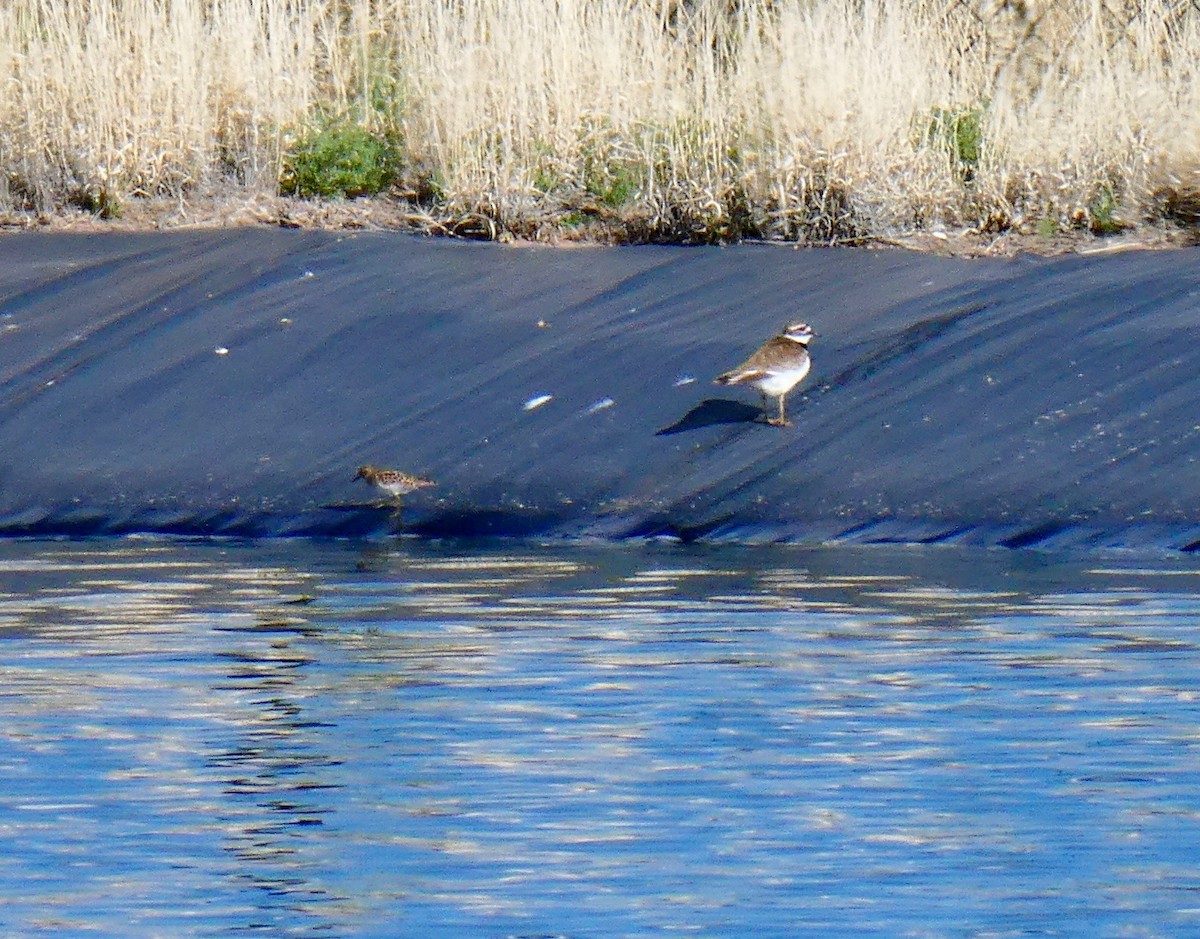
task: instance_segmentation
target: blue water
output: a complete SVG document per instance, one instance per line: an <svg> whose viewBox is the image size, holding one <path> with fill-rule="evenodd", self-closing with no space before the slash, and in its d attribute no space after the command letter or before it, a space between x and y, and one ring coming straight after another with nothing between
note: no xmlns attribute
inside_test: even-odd
<svg viewBox="0 0 1200 939"><path fill-rule="evenodd" d="M0 542L0 921L5 935L204 936L1192 936L1200 927L1200 563L1174 558L1063 559L1029 553L917 549L490 548L407 544L123 542Z"/></svg>

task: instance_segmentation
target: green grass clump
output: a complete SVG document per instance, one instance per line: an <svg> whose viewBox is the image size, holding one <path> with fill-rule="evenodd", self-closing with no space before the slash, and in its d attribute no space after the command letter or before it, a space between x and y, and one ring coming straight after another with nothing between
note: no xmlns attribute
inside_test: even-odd
<svg viewBox="0 0 1200 939"><path fill-rule="evenodd" d="M398 176L402 163L398 146L384 135L374 133L361 125L345 119L323 120L300 137L285 158L280 181L281 192L288 195L332 197L353 197L378 193L387 188Z"/></svg>
<svg viewBox="0 0 1200 939"><path fill-rule="evenodd" d="M1100 187L1098 191L1089 204L1087 213L1088 227L1092 233L1102 235L1111 235L1122 231L1126 226L1117 216L1118 206L1116 196L1111 186L1105 185Z"/></svg>
<svg viewBox="0 0 1200 939"><path fill-rule="evenodd" d="M121 199L106 187L92 187L80 187L68 200L69 203L101 219L116 219L121 217L123 210L123 205Z"/></svg>
<svg viewBox="0 0 1200 939"><path fill-rule="evenodd" d="M624 164L618 164L609 168L606 173L598 175L589 181L588 190L596 197L599 202L612 209L620 209L632 201L639 191L640 179L635 170Z"/></svg>
<svg viewBox="0 0 1200 939"><path fill-rule="evenodd" d="M985 106L978 104L932 108L924 123L923 141L926 145L942 150L948 155L955 170L967 181L972 179L983 152Z"/></svg>
<svg viewBox="0 0 1200 939"><path fill-rule="evenodd" d="M591 130L583 145L582 159L582 179L584 190L600 205L610 210L620 210L632 202L638 195L644 183L642 171L632 161L616 152L621 137L606 124Z"/></svg>

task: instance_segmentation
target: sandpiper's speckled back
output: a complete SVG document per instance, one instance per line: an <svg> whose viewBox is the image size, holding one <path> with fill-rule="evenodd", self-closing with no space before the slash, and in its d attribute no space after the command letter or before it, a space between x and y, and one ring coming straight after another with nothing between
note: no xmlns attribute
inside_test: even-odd
<svg viewBox="0 0 1200 939"><path fill-rule="evenodd" d="M355 479L361 478L372 485L395 497L406 495L419 489L437 485L433 481L407 473L401 471L378 468L368 464L358 468Z"/></svg>

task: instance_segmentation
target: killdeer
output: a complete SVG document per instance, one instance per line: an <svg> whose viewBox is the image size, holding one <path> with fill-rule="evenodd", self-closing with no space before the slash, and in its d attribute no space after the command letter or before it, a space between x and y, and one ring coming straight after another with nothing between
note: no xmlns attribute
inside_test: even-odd
<svg viewBox="0 0 1200 939"><path fill-rule="evenodd" d="M785 415L785 395L808 375L811 363L807 345L816 334L807 323L796 323L785 328L783 332L767 341L738 367L717 377L715 383L724 385L751 384L759 390L763 398L764 416L768 413L767 396L776 397L778 401L778 417L766 417L767 423L776 426L791 426Z"/></svg>
<svg viewBox="0 0 1200 939"><path fill-rule="evenodd" d="M354 480L362 479L392 497L398 508L403 497L419 489L437 485L433 481L395 470L377 468L371 465L364 465L358 468Z"/></svg>

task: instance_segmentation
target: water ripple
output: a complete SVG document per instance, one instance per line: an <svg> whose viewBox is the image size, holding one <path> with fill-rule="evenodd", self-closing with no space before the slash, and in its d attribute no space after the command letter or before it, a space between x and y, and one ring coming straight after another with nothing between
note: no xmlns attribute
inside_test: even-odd
<svg viewBox="0 0 1200 939"><path fill-rule="evenodd" d="M1200 834L1200 569L1188 561L1099 565L1010 554L872 549L497 549L407 545L180 543L133 541L0 543L0 904L13 934L517 936L771 935L928 936L1056 934L1175 936L1200 931L1200 870L1190 848Z"/></svg>

